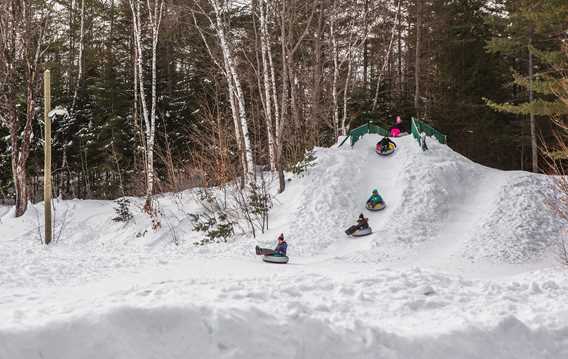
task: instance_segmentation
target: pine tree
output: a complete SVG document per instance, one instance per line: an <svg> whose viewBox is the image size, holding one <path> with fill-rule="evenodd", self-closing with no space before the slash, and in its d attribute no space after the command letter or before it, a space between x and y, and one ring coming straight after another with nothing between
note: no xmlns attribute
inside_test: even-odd
<svg viewBox="0 0 568 359"><path fill-rule="evenodd" d="M520 88L525 90L526 94L513 98L511 102L499 103L488 100L489 106L498 111L529 116L532 162L532 168L534 172L539 171L538 158L538 128L535 117L565 113L566 109L553 94L555 90L559 85L559 77L553 72L554 67L564 60L560 52L560 39L565 29L568 16L568 3L564 0L516 0L502 2L502 9L504 13L494 18L494 22L501 35L493 38L487 45L487 52L492 53L497 53L513 61L513 83Z"/></svg>

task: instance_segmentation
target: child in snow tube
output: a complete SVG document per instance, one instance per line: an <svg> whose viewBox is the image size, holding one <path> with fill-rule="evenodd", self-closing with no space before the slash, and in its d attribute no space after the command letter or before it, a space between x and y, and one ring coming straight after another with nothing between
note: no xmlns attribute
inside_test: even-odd
<svg viewBox="0 0 568 359"><path fill-rule="evenodd" d="M354 225L348 228L345 232L348 235L350 235L357 231L357 230L369 228L368 219L369 218L365 218L363 214L361 213L357 221L357 225Z"/></svg>
<svg viewBox="0 0 568 359"><path fill-rule="evenodd" d="M384 153L390 150L395 147L396 147L396 144L388 137L384 137L383 139L376 144L376 152L380 153Z"/></svg>
<svg viewBox="0 0 568 359"><path fill-rule="evenodd" d="M370 198L368 199L367 204L369 207L374 208L378 205L383 203L383 199L382 198L379 194L377 189L374 189Z"/></svg>
<svg viewBox="0 0 568 359"><path fill-rule="evenodd" d="M282 256L286 256L287 248L287 244L285 240L284 241L284 236L282 232L278 237L277 242L278 242L276 247L274 250L266 248L261 248L258 246L255 247L256 254L259 255L267 255Z"/></svg>

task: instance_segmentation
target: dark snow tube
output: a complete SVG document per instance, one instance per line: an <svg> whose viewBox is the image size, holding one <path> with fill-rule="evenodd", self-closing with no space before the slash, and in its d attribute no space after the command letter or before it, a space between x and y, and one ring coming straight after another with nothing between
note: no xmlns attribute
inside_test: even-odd
<svg viewBox="0 0 568 359"><path fill-rule="evenodd" d="M396 144L389 144L389 149L385 151L380 151L376 150L376 153L381 156L388 156L395 152L396 148L397 148Z"/></svg>
<svg viewBox="0 0 568 359"><path fill-rule="evenodd" d="M266 255L262 257L264 262L280 264L284 264L288 263L289 259L290 258L286 256L270 255Z"/></svg>
<svg viewBox="0 0 568 359"><path fill-rule="evenodd" d="M386 204L385 202L381 202L373 207L368 202L366 205L367 210L372 211L380 211L386 208Z"/></svg>
<svg viewBox="0 0 568 359"><path fill-rule="evenodd" d="M360 237L369 235L373 232L372 231L371 227L368 227L364 229L359 229L355 231L355 232L351 234L354 237Z"/></svg>

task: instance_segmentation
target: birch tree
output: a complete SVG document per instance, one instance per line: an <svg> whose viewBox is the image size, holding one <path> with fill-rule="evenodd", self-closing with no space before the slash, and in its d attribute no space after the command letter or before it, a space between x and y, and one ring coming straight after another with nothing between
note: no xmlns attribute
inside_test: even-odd
<svg viewBox="0 0 568 359"><path fill-rule="evenodd" d="M146 187L146 200L144 208L147 213L152 213L152 198L154 187L154 150L157 109L157 50L161 23L164 10L164 0L146 0L145 4L150 32L151 42L151 91L150 108L148 108L145 86L144 53L144 48L142 40L142 34L143 30L142 25L141 0L129 0L129 5L132 13L136 54L135 58L139 82L138 88L140 96L142 115L145 131Z"/></svg>
<svg viewBox="0 0 568 359"><path fill-rule="evenodd" d="M10 136L12 174L16 192L15 217L23 216L27 208L28 196L28 189L27 185L28 173L27 166L33 133L32 129L37 109L37 94L40 82L39 69L46 46L45 40L49 16L47 7L36 7L32 0L11 0L0 3L0 89L0 125L8 128ZM20 116L17 109L16 99L19 95L20 86L24 88L26 105L25 116ZM23 83L19 81L21 75L18 71L23 68Z"/></svg>
<svg viewBox="0 0 568 359"><path fill-rule="evenodd" d="M79 51L78 55L77 64L78 71L76 81L72 103L71 112L73 113L75 109L79 89L83 73L83 62L84 40L84 30L85 8L85 0L81 0L80 25Z"/></svg>
<svg viewBox="0 0 568 359"><path fill-rule="evenodd" d="M372 111L375 111L378 101L381 83L384 73L389 63L391 51L393 46L396 29L399 25L399 20L401 9L401 1L399 0L398 2L396 16L395 14L395 19L393 22L389 44L383 61L383 64L379 72L377 79L377 83L372 107ZM399 75L402 71L400 69L401 65L400 64L400 33L399 36Z"/></svg>
<svg viewBox="0 0 568 359"><path fill-rule="evenodd" d="M268 31L267 18L267 5L266 0L261 0L259 5L260 11L260 22L261 32L260 36L261 46L262 70L263 77L264 97L264 103L268 142L269 152L269 159L271 171L274 172L277 170L276 157L276 153L273 124L274 125L272 117L272 92L273 86L271 77L271 73L274 78L274 68L269 66L273 62L267 58L272 55L268 48L270 47L270 36ZM274 103L277 107L277 103L274 100Z"/></svg>
<svg viewBox="0 0 568 359"><path fill-rule="evenodd" d="M421 60L422 31L422 15L423 0L416 0L417 21L416 22L416 37L415 60L415 84L414 105L417 117L419 117L420 96L421 94L420 90Z"/></svg>
<svg viewBox="0 0 568 359"><path fill-rule="evenodd" d="M255 170L254 159L249 130L245 98L239 73L237 70L236 57L234 48L235 44L231 43L230 28L229 21L231 8L234 4L228 0L208 0L208 3L211 7L214 18L196 2L195 5L199 13L207 18L207 20L213 29L221 51L223 60L223 66L216 61L204 35L194 15L194 22L199 31L211 57L222 71L226 80L232 115L235 126L235 135L242 152L243 181L246 185L255 181Z"/></svg>
<svg viewBox="0 0 568 359"><path fill-rule="evenodd" d="M278 15L280 27L280 33L281 61L282 65L281 70L280 114L276 116L275 133L276 155L279 183L279 192L285 191L284 164L283 151L284 143L283 138L284 130L284 126L289 122L297 124L299 120L298 116L296 82L297 84L295 55L309 32L318 2L314 0L311 4L308 2L298 4L296 1L282 0L279 10L274 10ZM304 6L306 9L310 9L309 14L298 37L293 38L298 29L299 12L298 5ZM269 51L269 60L273 85L273 95L275 103L277 103L277 97L274 76L274 68Z"/></svg>
<svg viewBox="0 0 568 359"><path fill-rule="evenodd" d="M356 8L352 9L355 15L350 14L346 28L342 29L338 24L340 19L345 17L345 9L338 7L337 0L334 0L333 7L333 12L330 16L330 39L332 47L333 67L332 92L333 110L333 121L336 139L340 134L345 135L347 131L347 104L349 97L349 81L351 76L352 64L356 52L359 51L364 44L368 35L366 31L361 32L357 24L357 19ZM339 116L339 103L338 86L340 71L346 61L348 66L343 93L343 117L340 125ZM341 48L338 39L342 32L348 33L347 48ZM367 10L366 6L362 15L363 23L363 27L366 27Z"/></svg>

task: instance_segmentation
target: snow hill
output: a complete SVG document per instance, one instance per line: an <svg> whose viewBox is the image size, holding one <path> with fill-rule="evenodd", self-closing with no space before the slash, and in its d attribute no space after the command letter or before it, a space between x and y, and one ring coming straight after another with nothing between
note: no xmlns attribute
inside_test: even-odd
<svg viewBox="0 0 568 359"><path fill-rule="evenodd" d="M276 196L269 231L256 240L244 237L228 244L193 246L200 235L192 231L187 213L199 210L190 192L161 196L162 230L153 233L147 218L137 209L134 223L125 226L112 222L114 202L107 201L56 201L56 244L46 248L39 244L42 204L32 207L23 218L14 219L11 208L0 209L0 359L26 358L517 358L568 358L568 270L557 265L554 245L562 235L566 224L556 218L545 202L555 199L551 178L524 172L506 172L483 167L431 139L428 152L422 152L411 137L397 138L398 149L391 157L378 157L373 149L380 136L366 135L353 147L348 146L316 149L317 163L303 178L292 178L285 193ZM273 246L279 232L284 232L289 244L290 263L284 266L264 264L254 254L253 245ZM369 217L373 235L350 240L343 232L361 212ZM386 210L370 214L363 205L375 187L387 202ZM141 199L132 198L134 205L141 208Z"/></svg>

